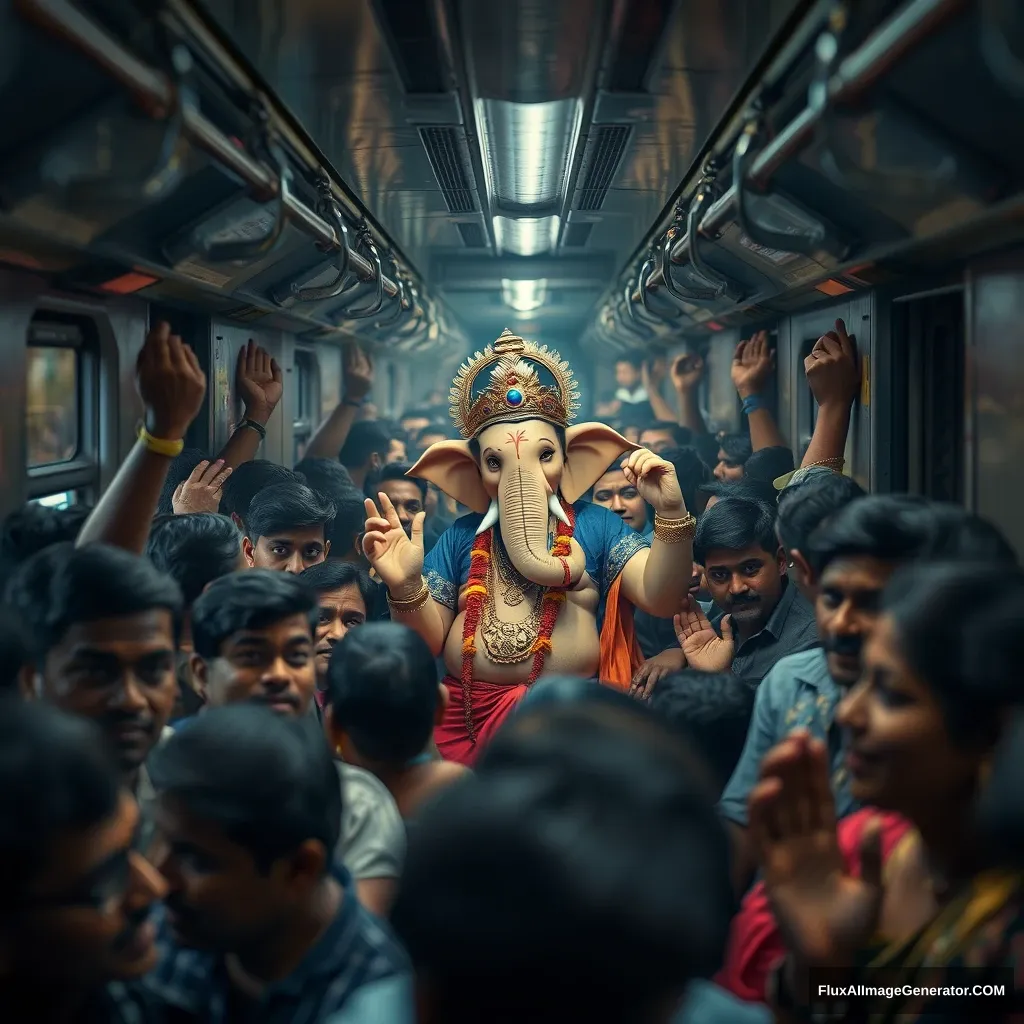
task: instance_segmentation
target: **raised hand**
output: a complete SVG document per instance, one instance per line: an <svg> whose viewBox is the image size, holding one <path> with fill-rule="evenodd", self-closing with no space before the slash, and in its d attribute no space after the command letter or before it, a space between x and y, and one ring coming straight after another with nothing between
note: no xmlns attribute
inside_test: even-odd
<svg viewBox="0 0 1024 1024"><path fill-rule="evenodd" d="M682 613L674 616L673 622L677 638L688 665L697 670L709 673L729 672L735 653L735 645L730 615L722 619L722 637L719 636L694 598L688 595L686 605Z"/></svg>
<svg viewBox="0 0 1024 1024"><path fill-rule="evenodd" d="M632 679L629 691L630 695L642 700L649 699L656 685L663 677L686 667L687 662L682 650L677 648L667 650L645 661L635 673Z"/></svg>
<svg viewBox="0 0 1024 1024"><path fill-rule="evenodd" d="M373 383L373 365L370 356L357 345L350 345L344 350L343 373L344 400L350 402L361 402L371 391Z"/></svg>
<svg viewBox="0 0 1024 1024"><path fill-rule="evenodd" d="M251 339L239 352L236 374L236 389L244 404L246 416L264 424L283 396L283 375L280 366L265 350Z"/></svg>
<svg viewBox="0 0 1024 1024"><path fill-rule="evenodd" d="M849 876L837 841L834 799L831 792L825 744L798 731L767 753L761 767L761 780L752 791L749 800L750 829L763 871L765 887L783 938L798 962L807 967L849 967L856 953L869 941L877 925L882 900L881 839L877 822L867 827L861 849L861 878Z"/></svg>
<svg viewBox="0 0 1024 1024"><path fill-rule="evenodd" d="M677 392L690 391L698 385L704 374L704 359L698 354L685 354L677 357L671 366L671 375L674 386Z"/></svg>
<svg viewBox="0 0 1024 1024"><path fill-rule="evenodd" d="M810 389L820 407L835 406L848 410L858 393L860 385L860 368L855 336L848 334L843 319L836 319L834 329L820 337L804 361L805 372Z"/></svg>
<svg viewBox="0 0 1024 1024"><path fill-rule="evenodd" d="M678 479L673 465L646 449L641 448L631 453L621 466L628 483L636 488L641 497L659 513L669 518L681 518L686 512Z"/></svg>
<svg viewBox="0 0 1024 1024"><path fill-rule="evenodd" d="M370 497L364 503L366 514L365 531L362 542L363 552L394 598L401 600L410 599L420 590L424 556L423 532L425 512L420 512L414 517L410 537L406 535L393 504L386 494L379 492L380 510Z"/></svg>
<svg viewBox="0 0 1024 1024"><path fill-rule="evenodd" d="M201 408L206 389L206 378L193 351L179 336L172 334L168 322L159 322L148 334L137 359L136 374L137 389L144 404L146 429L155 437L162 440L178 441L182 439Z"/></svg>
<svg viewBox="0 0 1024 1024"><path fill-rule="evenodd" d="M221 499L223 486L232 471L231 466L225 466L223 459L212 462L205 460L197 464L188 479L177 485L172 498L172 509L176 515L201 512L218 512Z"/></svg>
<svg viewBox="0 0 1024 1024"><path fill-rule="evenodd" d="M735 351L731 368L731 378L736 389L741 398L762 393L774 369L775 357L769 346L768 333L762 330L754 334L750 340L740 342Z"/></svg>

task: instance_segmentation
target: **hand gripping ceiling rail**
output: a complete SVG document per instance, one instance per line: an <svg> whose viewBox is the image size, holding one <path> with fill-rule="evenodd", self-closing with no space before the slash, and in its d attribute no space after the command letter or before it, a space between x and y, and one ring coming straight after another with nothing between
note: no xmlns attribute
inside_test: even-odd
<svg viewBox="0 0 1024 1024"><path fill-rule="evenodd" d="M89 57L129 90L145 112L155 119L167 119L175 112L175 87L166 76L143 63L104 30L65 0L16 0L16 7L26 19L64 40ZM282 185L280 173L254 158L230 139L190 103L181 107L181 133L193 144L238 176L260 201L269 202L280 197L283 215L327 251L341 250L346 239L339 238L336 229ZM359 252L348 250L348 266L366 282L381 280L383 293L389 297L401 297L399 286Z"/></svg>
<svg viewBox="0 0 1024 1024"><path fill-rule="evenodd" d="M749 177L741 185L763 191L780 167L794 156L812 140L816 129L831 107L847 103L856 98L916 46L967 5L965 0L912 0L878 28L859 49L844 59L827 83L827 91L820 102L811 103L751 160ZM738 183L734 181L722 197L708 207L695 228L697 234L713 239L730 221L738 211ZM691 231L687 231L671 248L671 264L685 264L689 259ZM659 265L645 280L645 290L658 288L664 284L663 270ZM631 289L633 302L641 301L640 288Z"/></svg>

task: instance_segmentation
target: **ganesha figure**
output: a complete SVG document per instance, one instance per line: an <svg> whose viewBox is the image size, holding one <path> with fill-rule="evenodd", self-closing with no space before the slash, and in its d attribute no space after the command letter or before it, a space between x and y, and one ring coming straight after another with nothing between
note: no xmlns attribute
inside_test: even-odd
<svg viewBox="0 0 1024 1024"><path fill-rule="evenodd" d="M660 617L670 617L680 609L690 583L695 520L687 513L673 466L599 423L571 424L579 397L570 367L555 353L507 332L461 367L451 391L451 414L464 440L434 443L409 472L434 484L473 512L453 524L424 559L422 512L408 538L385 494L379 495L380 509L368 499L364 552L388 590L392 618L416 631L446 664L449 701L434 736L444 758L472 765L479 751L541 672L597 677L605 684L626 688L641 660L632 629L633 606ZM581 500L609 465L628 451L624 473L656 512L652 544L608 509Z"/></svg>

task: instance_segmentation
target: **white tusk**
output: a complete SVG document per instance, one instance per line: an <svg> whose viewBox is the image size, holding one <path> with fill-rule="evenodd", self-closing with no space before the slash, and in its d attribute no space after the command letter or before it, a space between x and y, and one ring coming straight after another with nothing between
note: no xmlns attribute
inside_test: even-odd
<svg viewBox="0 0 1024 1024"><path fill-rule="evenodd" d="M482 534L492 527L498 522L499 514L498 502L496 498L491 500L489 508L476 532L477 537Z"/></svg>
<svg viewBox="0 0 1024 1024"><path fill-rule="evenodd" d="M560 521L567 526L571 526L568 518L556 494L550 494L548 501L549 511Z"/></svg>

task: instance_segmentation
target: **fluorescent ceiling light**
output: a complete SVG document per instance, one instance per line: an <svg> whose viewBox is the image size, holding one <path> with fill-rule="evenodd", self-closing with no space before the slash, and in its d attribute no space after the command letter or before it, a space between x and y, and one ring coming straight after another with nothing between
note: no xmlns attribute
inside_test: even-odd
<svg viewBox="0 0 1024 1024"><path fill-rule="evenodd" d="M502 279L503 302L514 310L520 313L529 313L541 307L546 297L547 279L537 280L516 280Z"/></svg>
<svg viewBox="0 0 1024 1024"><path fill-rule="evenodd" d="M571 99L529 104L488 99L476 101L476 110L490 195L497 205L525 207L554 204L562 197L568 161L580 129L582 106L579 99Z"/></svg>
<svg viewBox="0 0 1024 1024"><path fill-rule="evenodd" d="M554 247L557 240L560 222L557 216L537 218L512 218L501 216L495 216L493 222L498 249L522 256L531 256L550 251Z"/></svg>

